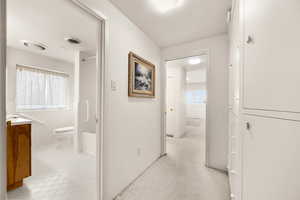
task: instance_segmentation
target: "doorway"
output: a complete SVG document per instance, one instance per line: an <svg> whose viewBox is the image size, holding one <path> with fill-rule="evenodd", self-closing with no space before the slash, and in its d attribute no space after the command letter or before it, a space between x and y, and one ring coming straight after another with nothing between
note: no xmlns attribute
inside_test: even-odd
<svg viewBox="0 0 300 200"><path fill-rule="evenodd" d="M171 154L178 153L178 148L181 148L181 144L186 143L193 143L197 142L198 149L201 153L201 159L205 166L206 158L206 115L207 93L207 83L208 57L207 53L202 55L189 57L167 61L165 67L166 72L165 81L166 85L165 96L165 135L166 153L170 155Z"/></svg>
<svg viewBox="0 0 300 200"><path fill-rule="evenodd" d="M20 6L20 2L12 1L7 2L7 47L1 47L7 54L7 63L1 57L1 61L6 67L6 83L1 79L1 85L6 87L6 96L1 89L1 97L6 97L6 106L7 115L0 115L10 123L23 119L31 126L31 135L29 144L30 148L25 148L32 155L25 157L29 167L28 174L23 174L26 180L18 181L19 187L8 193L8 199L43 199L47 198L54 199L58 197L62 199L102 199L102 155L103 121L104 82L106 38L104 17L97 14L77 0L63 1L51 1L48 5L43 5L38 1L30 0ZM73 113L77 112L76 107L75 88L76 82L73 70L78 52L85 54L85 59L77 62L87 62L92 56L94 65L95 84L94 97L94 113L89 118L94 120L95 131L90 131L94 136L95 147L87 150L94 153L93 157L76 154L68 155L69 151L59 153L61 149L66 149L68 145L72 146L79 142L83 146L83 141L76 141L76 125ZM8 158L6 154L6 147L1 155L1 184L1 198L5 199L6 193L6 169L5 162ZM6 142L6 136L2 134L0 140L5 143L4 147L8 146ZM43 183L53 186L51 191L44 187ZM89 30L85 33L81 32L82 26ZM86 176L85 172L93 171L91 176ZM93 159L90 166L83 166L85 162L89 163ZM76 178L80 169L81 179ZM1 18L1 26L5 18ZM24 91L21 86L27 87ZM83 24L78 26L79 21ZM67 196L72 193L73 197ZM12 166L8 163L7 167ZM1 112L5 110L1 108Z"/></svg>

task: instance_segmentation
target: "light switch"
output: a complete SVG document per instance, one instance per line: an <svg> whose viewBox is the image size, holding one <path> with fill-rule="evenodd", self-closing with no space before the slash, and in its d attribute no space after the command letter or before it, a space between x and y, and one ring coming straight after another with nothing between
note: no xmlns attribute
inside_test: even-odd
<svg viewBox="0 0 300 200"><path fill-rule="evenodd" d="M116 91L117 89L117 82L113 80L111 80L111 89L112 91Z"/></svg>

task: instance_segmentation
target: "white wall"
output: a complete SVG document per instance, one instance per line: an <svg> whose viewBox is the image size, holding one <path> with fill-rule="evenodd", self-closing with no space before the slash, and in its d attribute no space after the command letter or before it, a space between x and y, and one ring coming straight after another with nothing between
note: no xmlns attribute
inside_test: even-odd
<svg viewBox="0 0 300 200"><path fill-rule="evenodd" d="M204 119L203 120L206 118L206 104L204 103L200 103L194 104L186 103L186 117L191 119L192 118ZM206 87L207 87L205 83L187 83L186 86L186 92L193 91L201 90L205 90L206 92Z"/></svg>
<svg viewBox="0 0 300 200"><path fill-rule="evenodd" d="M206 81L206 68L204 67L196 70L189 71L188 70L186 74L187 76L187 83L205 83Z"/></svg>
<svg viewBox="0 0 300 200"><path fill-rule="evenodd" d="M109 35L108 42L107 81L105 87L106 91L105 108L106 117L104 139L104 183L104 200L110 200L122 190L155 160L160 156L161 150L161 116L160 93L160 64L161 58L160 49L135 25L107 0L81 0L93 9L102 13L107 17ZM128 51L132 51L156 65L156 96L154 99L136 98L129 98L127 93L128 89ZM111 80L115 81L117 85L116 91L110 91Z"/></svg>
<svg viewBox="0 0 300 200"><path fill-rule="evenodd" d="M80 126L81 131L83 131L87 132L94 133L96 132L96 123L95 119L96 113L96 65L96 59L93 60L81 61L80 70L80 109L81 109L80 113L82 113L79 120L82 122ZM88 101L89 106L89 110L86 106L86 101ZM88 120L87 119L87 115L89 115ZM87 114L87 109L88 109L88 113Z"/></svg>
<svg viewBox="0 0 300 200"><path fill-rule="evenodd" d="M207 84L206 83L207 80L206 75L206 67L202 67L202 68L196 70L188 71L186 73L187 77L186 86L186 92L189 92L202 90L206 91ZM198 104L192 103L186 103L186 111L187 123L189 124L193 124L193 121L200 121L200 120L204 123L205 123L206 113L206 103L204 102L202 103L196 103Z"/></svg>
<svg viewBox="0 0 300 200"><path fill-rule="evenodd" d="M49 144L52 140L51 134L53 129L68 126L74 126L74 113L72 108L73 92L73 65L69 63L44 56L8 47L7 50L7 77L6 96L7 114L12 114L16 113L16 67L17 64L23 65L34 66L64 72L70 75L70 98L71 100L70 105L70 109L66 110L40 111L22 111L20 112L40 121L46 123L44 124L34 123L32 127L32 131L33 147L41 147L44 145Z"/></svg>
<svg viewBox="0 0 300 200"><path fill-rule="evenodd" d="M187 57L207 52L204 50L209 50L210 58L209 57L210 63L208 74L208 88L207 121L207 165L211 167L223 170L227 169L228 136L228 63L229 43L227 35L221 35L209 38L208 38L163 49L163 55L165 60L169 60L181 57Z"/></svg>
<svg viewBox="0 0 300 200"><path fill-rule="evenodd" d="M175 105L167 105L168 110L170 107L174 106L174 111L170 112L169 109L167 112L167 117L171 117L171 119L167 119L167 130L167 134L170 134L175 136L176 137L181 137L185 132L185 100L186 74L185 70L183 66L177 64L176 61L169 61L167 64L167 80L168 78L167 87L167 104L171 103ZM173 120L172 121L173 116L169 116L171 115L175 115ZM173 130L174 132L171 131Z"/></svg>
<svg viewBox="0 0 300 200"><path fill-rule="evenodd" d="M96 89L97 80L96 65L96 59L92 60L87 60L88 54L79 51L75 53L74 62L74 112L75 114L74 119L75 123L75 127L74 148L76 152L81 152L86 150L86 145L84 142L84 138L83 132L96 133L96 100L97 96ZM96 141L94 141L95 147L96 145Z"/></svg>

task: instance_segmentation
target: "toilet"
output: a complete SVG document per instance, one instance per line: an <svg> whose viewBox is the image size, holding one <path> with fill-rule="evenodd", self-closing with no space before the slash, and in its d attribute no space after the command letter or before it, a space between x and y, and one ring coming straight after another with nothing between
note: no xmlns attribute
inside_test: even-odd
<svg viewBox="0 0 300 200"><path fill-rule="evenodd" d="M72 146L73 142L73 138L75 133L75 128L71 126L67 127L64 127L56 129L53 130L53 136L55 137L55 141L57 145L56 147L59 148L67 147L68 146Z"/></svg>

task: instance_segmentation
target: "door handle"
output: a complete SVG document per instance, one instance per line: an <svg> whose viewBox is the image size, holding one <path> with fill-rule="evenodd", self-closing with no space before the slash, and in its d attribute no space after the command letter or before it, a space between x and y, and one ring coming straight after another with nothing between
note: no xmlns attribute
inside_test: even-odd
<svg viewBox="0 0 300 200"><path fill-rule="evenodd" d="M248 131L251 130L251 126L250 122L247 122L246 124L246 128Z"/></svg>
<svg viewBox="0 0 300 200"><path fill-rule="evenodd" d="M248 44L254 43L254 40L252 36L248 35L246 42Z"/></svg>

